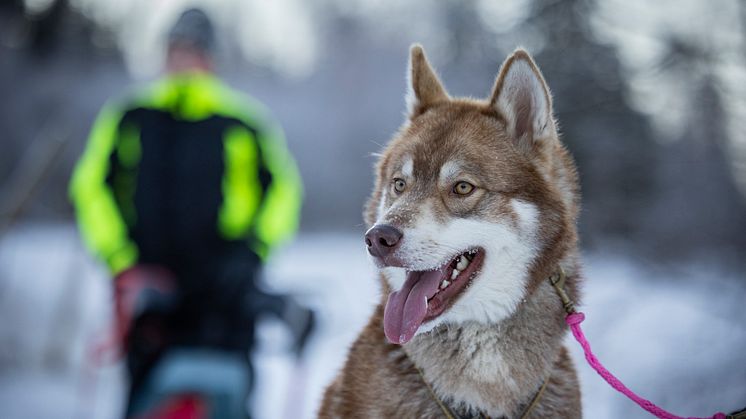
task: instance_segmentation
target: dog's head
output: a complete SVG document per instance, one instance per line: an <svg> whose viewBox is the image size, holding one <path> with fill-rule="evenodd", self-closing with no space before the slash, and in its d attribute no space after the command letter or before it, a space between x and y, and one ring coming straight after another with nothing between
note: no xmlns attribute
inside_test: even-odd
<svg viewBox="0 0 746 419"><path fill-rule="evenodd" d="M387 338L394 343L406 343L417 333L427 331L441 324L456 324L469 321L496 322L511 314L531 288L532 272L545 270L564 241L575 240L575 221L578 203L577 179L573 163L559 140L553 115L550 92L538 68L528 53L518 49L504 62L488 100L451 99L430 66L421 47L415 44L411 50L407 121L383 152L377 166L376 186L367 204L365 216L369 229L365 237L369 252L391 290L385 309L384 327Z"/></svg>

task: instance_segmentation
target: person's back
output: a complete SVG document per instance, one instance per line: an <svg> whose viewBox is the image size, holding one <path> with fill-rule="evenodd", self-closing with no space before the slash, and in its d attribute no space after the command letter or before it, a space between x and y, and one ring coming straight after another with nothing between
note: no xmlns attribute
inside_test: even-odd
<svg viewBox="0 0 746 419"><path fill-rule="evenodd" d="M248 248L258 256L265 256L268 249L291 234L297 226L300 189L294 165L285 151L281 132L269 120L261 106L233 92L213 75L201 72L187 72L168 76L136 92L131 98L107 106L93 129L90 145L75 174L72 185L72 193L80 213L81 226L90 244L108 263L113 272L124 270L134 263L166 265L181 276L198 274L212 263L219 263L223 255L246 252ZM85 208L92 200L107 204L102 196L110 192L114 205L101 212L86 214ZM123 231L113 231L120 219L124 222Z"/></svg>
<svg viewBox="0 0 746 419"><path fill-rule="evenodd" d="M282 317L300 308L289 299L264 293L255 286L256 272L270 251L297 229L301 199L301 184L295 164L285 147L283 136L261 105L227 87L212 72L211 48L214 42L211 23L200 10L185 11L170 33L166 77L134 91L124 99L111 101L103 108L92 129L88 145L72 177L70 193L76 208L81 235L89 248L106 263L114 277L118 330L125 342L133 391L141 386L163 350L162 340L171 345L218 348L248 355L253 341L253 320L259 312L268 311ZM135 324L130 328L137 304L133 296L148 288L173 291L175 300L164 306L171 307L166 320L158 319L168 336L149 341L152 331ZM306 311L307 324L300 324L299 335L304 342L313 319Z"/></svg>

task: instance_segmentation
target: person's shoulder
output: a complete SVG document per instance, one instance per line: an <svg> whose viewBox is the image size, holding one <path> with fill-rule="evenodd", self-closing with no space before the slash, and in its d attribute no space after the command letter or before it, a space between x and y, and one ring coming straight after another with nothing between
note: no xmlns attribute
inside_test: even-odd
<svg viewBox="0 0 746 419"><path fill-rule="evenodd" d="M221 110L227 115L235 118L254 128L261 129L265 129L275 124L274 119L270 111L264 104L247 93L230 86L226 82L220 81Z"/></svg>

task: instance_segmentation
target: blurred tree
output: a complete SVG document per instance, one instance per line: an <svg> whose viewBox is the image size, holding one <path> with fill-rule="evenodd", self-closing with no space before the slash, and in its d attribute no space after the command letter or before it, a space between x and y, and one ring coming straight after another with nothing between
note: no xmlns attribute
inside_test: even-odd
<svg viewBox="0 0 746 419"><path fill-rule="evenodd" d="M72 165L79 154L92 117L110 90L101 90L97 80L119 76L122 84L126 81L126 75L121 68L121 60L113 44L103 47L94 43L94 33L104 31L70 5L67 0L54 0L39 10L31 10L20 0L4 0L0 7L0 49L0 85L3 97L0 113L0 128L3 133L3 151L0 155L0 195L4 204L0 212L16 205L7 201L19 196L26 196L27 191L14 190L32 184L39 190L36 200L22 210L27 214L54 217L70 214L66 191L66 186ZM72 144L58 160L44 158L60 151L60 142ZM22 179L29 173L44 173L42 179ZM47 164L51 166L37 168L28 166ZM0 217L10 216L5 212Z"/></svg>
<svg viewBox="0 0 746 419"><path fill-rule="evenodd" d="M711 252L733 257L736 262L745 263L737 249L746 250L746 202L737 188L729 160L726 156L728 140L722 96L713 72L715 59L711 52L677 37L670 37L666 44L669 53L663 55L659 71L677 74L691 89L696 100L691 100L684 128L680 137L661 146L661 151L666 157L660 160L655 180L656 196L655 202L646 215L644 225L657 247L658 253L669 257L686 255L695 247L710 249ZM728 255L728 250L736 250L733 254Z"/></svg>
<svg viewBox="0 0 746 419"><path fill-rule="evenodd" d="M597 239L609 236L639 240L641 226L639 222L645 209L653 200L658 148L646 118L629 107L625 98L625 88L619 60L613 48L599 43L588 27L588 19L596 2L587 0L572 0L564 1L543 0L534 2L534 8L528 23L542 30L547 45L536 57L543 69L554 94L556 115L559 121L563 140L571 150L578 163L583 191L583 210L580 221L582 238L586 246L594 246Z"/></svg>

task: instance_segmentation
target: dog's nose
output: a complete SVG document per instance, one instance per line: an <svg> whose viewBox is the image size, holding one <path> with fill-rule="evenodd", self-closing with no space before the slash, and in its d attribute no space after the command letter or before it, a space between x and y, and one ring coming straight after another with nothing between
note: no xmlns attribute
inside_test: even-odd
<svg viewBox="0 0 746 419"><path fill-rule="evenodd" d="M372 227L365 235L365 240L369 253L373 256L381 258L385 257L392 253L397 246L403 234L400 230L392 226L383 224Z"/></svg>

